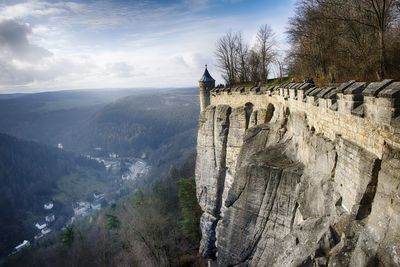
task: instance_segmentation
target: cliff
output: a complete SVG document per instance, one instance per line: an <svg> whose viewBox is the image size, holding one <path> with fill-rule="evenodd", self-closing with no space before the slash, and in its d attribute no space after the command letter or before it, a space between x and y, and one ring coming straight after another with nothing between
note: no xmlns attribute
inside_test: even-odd
<svg viewBox="0 0 400 267"><path fill-rule="evenodd" d="M196 173L197 196L200 205L204 212L201 218L202 238L200 248L201 255L222 266L400 266L400 147L399 109L400 105L400 83L388 80L378 83L359 83L352 81L337 88L316 88L308 84L291 83L269 88L260 87L215 89L211 91L210 105L201 112L198 134Z"/></svg>

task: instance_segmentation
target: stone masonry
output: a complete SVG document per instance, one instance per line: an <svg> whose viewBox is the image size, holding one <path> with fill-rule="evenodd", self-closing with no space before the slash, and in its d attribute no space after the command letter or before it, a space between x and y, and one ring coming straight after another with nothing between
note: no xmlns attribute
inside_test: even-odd
<svg viewBox="0 0 400 267"><path fill-rule="evenodd" d="M400 135L400 82L389 80L372 83L350 81L339 86L319 88L307 83L288 83L272 87L257 87L213 88L209 97L201 103L211 103L201 111L197 145L196 186L199 203L204 212L200 224L202 235L200 253L213 264L220 266L400 266L400 207L399 203Z"/></svg>

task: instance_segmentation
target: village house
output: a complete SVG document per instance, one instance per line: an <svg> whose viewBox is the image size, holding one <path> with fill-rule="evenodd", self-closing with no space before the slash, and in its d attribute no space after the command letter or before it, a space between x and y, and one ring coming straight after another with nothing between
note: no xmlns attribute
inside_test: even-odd
<svg viewBox="0 0 400 267"><path fill-rule="evenodd" d="M40 231L38 234L34 236L35 241L36 240L42 238L44 236Z"/></svg>
<svg viewBox="0 0 400 267"><path fill-rule="evenodd" d="M44 236L45 235L51 232L51 229L47 228L43 229L42 228L41 232Z"/></svg>
<svg viewBox="0 0 400 267"><path fill-rule="evenodd" d="M117 158L120 156L118 154L114 153L110 153L109 156L111 158Z"/></svg>
<svg viewBox="0 0 400 267"><path fill-rule="evenodd" d="M47 223L41 222L37 223L36 222L35 227L40 230L41 230L47 227Z"/></svg>
<svg viewBox="0 0 400 267"><path fill-rule="evenodd" d="M91 203L91 206L92 210L100 210L102 206L100 202L96 201L96 202Z"/></svg>
<svg viewBox="0 0 400 267"><path fill-rule="evenodd" d="M45 218L45 221L48 222L53 222L55 219L55 215L53 214L49 214L51 215L47 215Z"/></svg>
<svg viewBox="0 0 400 267"><path fill-rule="evenodd" d="M30 242L28 240L24 240L24 241L13 249L15 250L13 251L18 252L30 246Z"/></svg>
<svg viewBox="0 0 400 267"><path fill-rule="evenodd" d="M47 210L51 210L53 208L54 204L51 202L44 204L44 209Z"/></svg>
<svg viewBox="0 0 400 267"><path fill-rule="evenodd" d="M104 194L96 192L92 194L94 195L93 196L95 200L100 200L104 198Z"/></svg>
<svg viewBox="0 0 400 267"><path fill-rule="evenodd" d="M76 216L85 216L89 210L90 208L90 204L89 202L85 202L81 201L80 202L76 202L76 203L73 207L75 217Z"/></svg>

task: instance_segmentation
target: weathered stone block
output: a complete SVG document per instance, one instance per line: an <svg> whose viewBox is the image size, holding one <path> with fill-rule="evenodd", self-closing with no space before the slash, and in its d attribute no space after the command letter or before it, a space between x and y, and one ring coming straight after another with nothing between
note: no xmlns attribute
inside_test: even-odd
<svg viewBox="0 0 400 267"><path fill-rule="evenodd" d="M281 87L279 89L279 94L280 96L284 96L284 89L285 88Z"/></svg>
<svg viewBox="0 0 400 267"><path fill-rule="evenodd" d="M390 79L386 79L380 82L374 82L369 84L366 89L362 92L364 96L374 96L376 97L379 93L382 90L391 83L394 81Z"/></svg>
<svg viewBox="0 0 400 267"><path fill-rule="evenodd" d="M317 97L322 98L326 98L324 97L336 88L332 87L329 87L327 88L322 88L322 89L319 93L318 91Z"/></svg>
<svg viewBox="0 0 400 267"><path fill-rule="evenodd" d="M295 89L289 89L289 98L292 99L297 99L297 90Z"/></svg>
<svg viewBox="0 0 400 267"><path fill-rule="evenodd" d="M331 103L330 100L328 103L328 99L320 98L318 99L319 103L318 106L321 108L325 108L323 109L329 108L329 107Z"/></svg>
<svg viewBox="0 0 400 267"><path fill-rule="evenodd" d="M353 110L354 110L358 107L363 104L363 96L360 94L343 94L339 93L337 94L338 98L338 111L343 113L352 114L353 114Z"/></svg>
<svg viewBox="0 0 400 267"><path fill-rule="evenodd" d="M347 94L358 95L362 93L365 90L367 83L363 82L355 82L353 83L347 87L342 91L345 95Z"/></svg>
<svg viewBox="0 0 400 267"><path fill-rule="evenodd" d="M336 190L341 195L343 207L357 217L363 218L370 213L371 204L367 198L373 198L375 192L377 181L377 174L380 167L380 162L378 158L372 154L366 151L362 148L346 140L339 138L337 150L338 152L338 160L337 162L335 179L337 186Z"/></svg>
<svg viewBox="0 0 400 267"><path fill-rule="evenodd" d="M337 88L337 92L339 93L343 93L345 89L346 89L352 85L357 81L353 80L350 80L350 81L343 83Z"/></svg>
<svg viewBox="0 0 400 267"><path fill-rule="evenodd" d="M313 87L309 89L304 92L304 95L307 96L314 92L315 90L315 92L319 92L320 90L320 88Z"/></svg>
<svg viewBox="0 0 400 267"><path fill-rule="evenodd" d="M387 98L396 99L400 98L400 82L393 82L391 83L378 93L378 97L382 98Z"/></svg>
<svg viewBox="0 0 400 267"><path fill-rule="evenodd" d="M303 90L298 90L297 95L297 100L303 102L304 102L305 98L304 92L306 91Z"/></svg>

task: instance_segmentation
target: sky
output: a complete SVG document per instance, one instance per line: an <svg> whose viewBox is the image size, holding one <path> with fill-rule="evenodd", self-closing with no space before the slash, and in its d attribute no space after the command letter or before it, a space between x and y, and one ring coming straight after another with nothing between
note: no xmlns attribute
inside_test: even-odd
<svg viewBox="0 0 400 267"><path fill-rule="evenodd" d="M289 17L293 16L294 0L164 0L158 1L148 0L50 1L36 1L0 0L0 93L47 91L69 89L114 88L138 88L151 87L163 88L197 86L197 82L203 73L205 64L218 83L223 82L213 55L216 41L228 31L241 32L249 44L254 43L257 30L263 24L269 24L274 31L278 50L282 55L288 47L285 34Z"/></svg>

